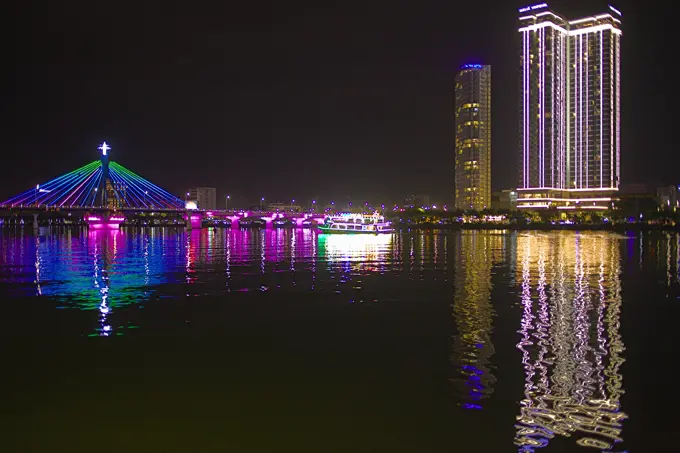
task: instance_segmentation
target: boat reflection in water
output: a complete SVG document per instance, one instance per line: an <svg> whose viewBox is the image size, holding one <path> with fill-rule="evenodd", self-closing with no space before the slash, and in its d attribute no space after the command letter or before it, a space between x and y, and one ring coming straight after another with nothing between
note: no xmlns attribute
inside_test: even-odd
<svg viewBox="0 0 680 453"><path fill-rule="evenodd" d="M325 266L329 273L331 281L336 281L335 294L341 294L344 288L350 287L354 290L361 290L364 284L362 276L372 273L384 273L392 256L391 252L394 239L392 234L374 235L333 235L319 234L318 239L318 259L320 263L325 261ZM368 297L367 292L361 297Z"/></svg>
<svg viewBox="0 0 680 453"><path fill-rule="evenodd" d="M621 410L622 378L620 369L624 361L623 355L624 347L619 330L621 299L620 262L620 240L614 235L557 233L553 234L528 233L517 236L516 275L521 288L522 317L520 329L521 340L517 346L522 353L522 360L525 371L525 396L520 405L515 442L522 452L544 447L556 436L575 437L577 444L609 451L617 443L622 441L622 423L628 416Z"/></svg>
<svg viewBox="0 0 680 453"><path fill-rule="evenodd" d="M384 261L385 257L391 249L394 238L392 234L383 234L379 235L318 235L320 257L324 257L329 262L338 261L360 262L369 265Z"/></svg>

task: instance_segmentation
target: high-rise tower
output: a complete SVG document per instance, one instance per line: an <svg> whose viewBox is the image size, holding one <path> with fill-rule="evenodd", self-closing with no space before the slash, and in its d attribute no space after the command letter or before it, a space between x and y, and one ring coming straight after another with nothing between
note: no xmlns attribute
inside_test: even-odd
<svg viewBox="0 0 680 453"><path fill-rule="evenodd" d="M460 209L468 209L481 210L491 206L491 65L468 64L463 66L455 78L455 208Z"/></svg>
<svg viewBox="0 0 680 453"><path fill-rule="evenodd" d="M519 26L520 40L520 156L520 174L518 207L531 208L557 207L561 209L573 209L586 206L591 209L607 209L618 190L620 169L620 63L621 13L611 6L608 13L572 20L568 20L549 10L546 3L520 8Z"/></svg>

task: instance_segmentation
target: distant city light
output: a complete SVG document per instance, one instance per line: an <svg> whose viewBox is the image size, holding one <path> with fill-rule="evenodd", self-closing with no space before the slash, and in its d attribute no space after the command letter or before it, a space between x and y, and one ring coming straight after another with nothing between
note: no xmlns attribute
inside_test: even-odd
<svg viewBox="0 0 680 453"><path fill-rule="evenodd" d="M622 13L617 9L612 6L613 5L608 5L610 9L611 10L617 14L622 17Z"/></svg>
<svg viewBox="0 0 680 453"><path fill-rule="evenodd" d="M462 69L482 69L483 67L483 65L479 64L464 64L462 67Z"/></svg>
<svg viewBox="0 0 680 453"><path fill-rule="evenodd" d="M549 4L545 3L539 3L538 5L526 6L524 8L520 8L519 11L521 13L525 13L528 11L532 11L543 8L547 8Z"/></svg>
<svg viewBox="0 0 680 453"><path fill-rule="evenodd" d="M547 3L540 3L542 4L538 4L521 8L519 10L520 13L526 12L528 11L535 10L547 7L548 6Z"/></svg>
<svg viewBox="0 0 680 453"><path fill-rule="evenodd" d="M101 150L103 155L107 155L107 151L111 149L111 147L104 141L100 147L97 149L100 149Z"/></svg>
<svg viewBox="0 0 680 453"><path fill-rule="evenodd" d="M195 201L188 201L187 203L186 201L185 208L188 210L196 210L198 209L197 204Z"/></svg>

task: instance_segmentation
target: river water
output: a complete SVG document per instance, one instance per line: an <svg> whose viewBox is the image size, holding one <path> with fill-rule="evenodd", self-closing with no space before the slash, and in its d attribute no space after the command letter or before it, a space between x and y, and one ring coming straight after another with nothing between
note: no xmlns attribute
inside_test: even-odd
<svg viewBox="0 0 680 453"><path fill-rule="evenodd" d="M0 234L0 326L3 339L3 451L32 452L383 452L678 451L674 418L679 399L673 386L680 310L680 234L657 233L457 231L453 232L408 232L379 236L322 235L310 230L183 230L167 228L112 231L4 229Z"/></svg>

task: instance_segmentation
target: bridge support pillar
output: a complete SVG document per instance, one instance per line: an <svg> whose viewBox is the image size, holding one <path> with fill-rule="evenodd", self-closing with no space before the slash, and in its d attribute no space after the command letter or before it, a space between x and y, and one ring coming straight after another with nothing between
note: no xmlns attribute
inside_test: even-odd
<svg viewBox="0 0 680 453"><path fill-rule="evenodd" d="M192 229L191 213L192 212L188 211L186 213L186 227L187 231L191 231Z"/></svg>
<svg viewBox="0 0 680 453"><path fill-rule="evenodd" d="M38 220L38 213L34 213L33 216L33 227L35 230L39 229Z"/></svg>

